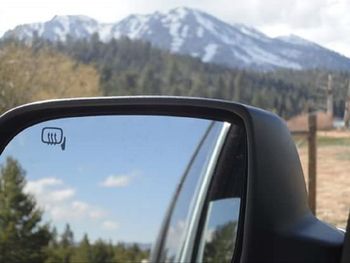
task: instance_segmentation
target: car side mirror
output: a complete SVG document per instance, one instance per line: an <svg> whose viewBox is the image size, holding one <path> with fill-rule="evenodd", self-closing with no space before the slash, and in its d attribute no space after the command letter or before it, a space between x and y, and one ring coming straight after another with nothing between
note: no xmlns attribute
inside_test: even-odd
<svg viewBox="0 0 350 263"><path fill-rule="evenodd" d="M6 180L19 178L23 185L17 189L36 198L43 218L60 231L73 231L86 244L109 238L113 244L124 240L124 249L128 249L131 242L138 242L134 250L137 260L150 260L156 262L311 262L339 262L344 234L320 221L310 212L302 169L294 142L283 120L273 114L253 107L226 101L191 98L169 97L112 97L104 98L57 100L29 104L9 111L0 117L0 205L5 203ZM114 261L122 253L119 247L112 245ZM50 246L50 237L43 241L44 246ZM9 211L3 206L0 210L4 214ZM91 241L87 241L87 230Z"/></svg>

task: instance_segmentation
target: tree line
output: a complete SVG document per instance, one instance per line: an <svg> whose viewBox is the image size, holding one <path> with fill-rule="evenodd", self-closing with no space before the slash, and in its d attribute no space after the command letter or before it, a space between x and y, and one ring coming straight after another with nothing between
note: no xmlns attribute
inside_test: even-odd
<svg viewBox="0 0 350 263"><path fill-rule="evenodd" d="M90 241L88 234L84 234L81 240L77 241L74 237L74 233L69 224L66 224L64 229L60 235L55 226L52 226L43 219L43 215L44 211L37 207L37 203L34 196L25 191L26 180L25 178L26 174L18 161L9 156L4 163L0 166L0 261L8 263L21 263L25 262L36 263L121 263L148 262L150 255L150 249L142 248L138 243L128 244L122 242L114 243L100 239L97 239L94 243ZM237 229L237 221L230 221L225 224L217 228L212 234L210 240L206 239L203 257L205 262L228 262L232 256L235 245L235 240ZM174 262L175 258L168 258L168 262Z"/></svg>
<svg viewBox="0 0 350 263"><path fill-rule="evenodd" d="M67 224L63 232L59 235L55 227L51 227L51 225L43 220L43 211L38 208L35 198L30 194L25 192L24 189L26 182L25 177L25 173L18 161L12 158L7 158L6 162L0 167L0 262L13 263L21 263L25 262L38 263L110 263L141 262L149 258L150 249L142 249L137 243L131 244L120 243L114 244L110 241L100 239L91 243L86 233L81 240L77 242L74 238L74 234L69 224Z"/></svg>
<svg viewBox="0 0 350 263"><path fill-rule="evenodd" d="M192 96L223 99L236 101L256 106L275 112L285 118L289 118L302 112L312 105L316 108L321 108L325 101L326 92L320 88L326 84L329 72L319 69L301 71L289 70L278 70L266 72L261 72L244 69L235 69L213 64L203 63L199 59L183 55L178 55L153 47L150 43L123 37L119 39L113 39L106 43L100 41L98 34L94 34L88 39L74 39L68 36L66 42L51 42L35 37L30 45L13 40L2 41L0 47L0 90L7 90L2 101L10 97L15 98L14 94L21 94L23 90L31 94L26 100L72 96L92 96L101 95L105 96L136 95L167 95ZM350 72L331 72L335 85L334 89L335 94L334 113L339 116L343 115L346 94ZM28 63L19 65L7 62L13 61L12 54L24 52ZM29 79L21 75L24 70L28 75L38 77ZM13 72L9 75L4 72L8 64ZM30 67L32 63L43 66ZM8 53L9 59L4 55ZM16 101L11 104L20 103Z"/></svg>
<svg viewBox="0 0 350 263"><path fill-rule="evenodd" d="M46 248L45 247L46 256L45 263L103 263L144 262L148 262L150 251L149 249L141 249L137 243L131 244L127 244L120 242L114 245L111 241L107 242L101 239L94 242L90 242L88 235L85 233L80 242L76 243L74 239L74 235L68 223L59 239L55 227L51 233L51 238Z"/></svg>

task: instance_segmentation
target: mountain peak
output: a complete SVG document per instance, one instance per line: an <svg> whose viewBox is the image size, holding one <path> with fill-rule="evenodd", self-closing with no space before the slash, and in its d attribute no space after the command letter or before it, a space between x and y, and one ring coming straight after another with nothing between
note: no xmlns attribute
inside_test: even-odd
<svg viewBox="0 0 350 263"><path fill-rule="evenodd" d="M186 14L189 12L192 12L192 9L185 7L181 6L183 7L178 7L171 9L170 9L168 13L176 13L185 15Z"/></svg>
<svg viewBox="0 0 350 263"><path fill-rule="evenodd" d="M79 15L56 16L46 22L18 26L14 29L5 33L4 37L15 37L22 40L30 41L35 33L40 37L53 41L65 41L67 35L77 39L89 38L94 33L98 33L102 41L106 41L123 36L150 42L154 46L176 53L187 54L191 56L200 58L205 62L211 62L231 67L250 68L262 70L269 70L277 68L285 68L300 69L309 68L350 69L350 59L331 51L303 38L293 35L271 38L254 28L241 24L230 24L200 10L186 7L179 7L163 12L142 15L134 14L128 16L117 23L107 24L100 23L90 17Z"/></svg>
<svg viewBox="0 0 350 263"><path fill-rule="evenodd" d="M98 22L94 19L88 16L84 15L55 15L51 20L46 23L56 23L67 24L71 23L80 24L98 24Z"/></svg>

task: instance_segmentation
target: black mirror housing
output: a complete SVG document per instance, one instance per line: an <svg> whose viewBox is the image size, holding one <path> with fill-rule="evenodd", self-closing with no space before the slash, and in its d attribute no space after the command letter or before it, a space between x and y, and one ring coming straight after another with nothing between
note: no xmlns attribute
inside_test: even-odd
<svg viewBox="0 0 350 263"><path fill-rule="evenodd" d="M339 262L344 238L344 234L332 227L318 220L310 211L307 201L307 193L302 169L297 151L290 133L283 120L274 114L252 107L241 104L224 101L195 98L165 97L109 97L105 98L74 99L47 101L25 105L9 111L0 117L0 151L1 153L14 136L27 127L43 121L60 118L96 115L151 115L182 116L212 119L231 122L238 121L244 124L247 135L248 169L246 180L245 197L243 201L243 218L238 239L238 246L234 262Z"/></svg>

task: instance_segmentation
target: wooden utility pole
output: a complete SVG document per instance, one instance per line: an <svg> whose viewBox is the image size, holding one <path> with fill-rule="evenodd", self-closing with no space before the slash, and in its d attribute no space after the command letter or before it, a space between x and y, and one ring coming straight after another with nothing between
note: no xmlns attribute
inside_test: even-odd
<svg viewBox="0 0 350 263"><path fill-rule="evenodd" d="M333 119L333 93L332 80L332 76L330 73L328 76L327 94L327 112Z"/></svg>
<svg viewBox="0 0 350 263"><path fill-rule="evenodd" d="M309 113L308 120L308 157L309 155L308 162L308 184L309 204L310 208L314 215L316 214L316 189L317 183L316 179L317 165L317 143L316 139L317 133L317 115L314 113Z"/></svg>
<svg viewBox="0 0 350 263"><path fill-rule="evenodd" d="M349 83L347 96L345 102L344 121L344 127L346 128L350 128L350 81L349 79Z"/></svg>

